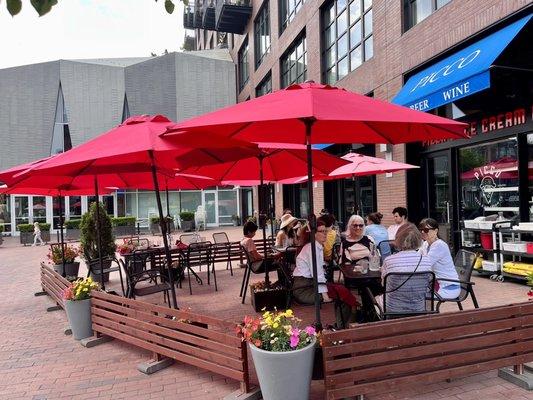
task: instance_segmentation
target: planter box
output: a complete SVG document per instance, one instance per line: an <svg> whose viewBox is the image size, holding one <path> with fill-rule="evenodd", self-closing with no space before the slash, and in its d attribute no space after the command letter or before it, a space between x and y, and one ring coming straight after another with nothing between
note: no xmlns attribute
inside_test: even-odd
<svg viewBox="0 0 533 400"><path fill-rule="evenodd" d="M67 229L65 235L65 239L67 240L78 241L80 240L81 230L79 229Z"/></svg>
<svg viewBox="0 0 533 400"><path fill-rule="evenodd" d="M65 266L65 275L67 279L71 281L77 279L79 270L79 262L75 262L73 263L66 263ZM61 275L63 275L63 265L61 264L58 264L54 265L54 270L60 274Z"/></svg>
<svg viewBox="0 0 533 400"><path fill-rule="evenodd" d="M46 243L49 243L51 240L51 236L50 231L43 231L41 232L41 236L42 240Z"/></svg>
<svg viewBox="0 0 533 400"><path fill-rule="evenodd" d="M92 269L95 273L91 272L90 275L94 281L100 283L101 281L100 267L99 263L96 259L92 265L93 265ZM111 260L104 260L103 263L103 269L105 270L111 268L112 262ZM108 282L110 273L108 272L106 273L104 272L104 282Z"/></svg>
<svg viewBox="0 0 533 400"><path fill-rule="evenodd" d="M264 309L270 311L275 309L280 310L285 310L288 306L289 293L287 289L277 289L255 292L252 287L250 287L251 297L251 302L256 312L260 312Z"/></svg>
<svg viewBox="0 0 533 400"><path fill-rule="evenodd" d="M33 233L31 232L20 232L20 243L24 245L30 244L29 245L33 244ZM43 240L44 242L44 237Z"/></svg>
<svg viewBox="0 0 533 400"><path fill-rule="evenodd" d="M186 232L188 232L194 230L194 221L183 221L182 219L181 224L181 229Z"/></svg>
<svg viewBox="0 0 533 400"><path fill-rule="evenodd" d="M118 237L119 236L133 236L137 233L136 232L135 226L117 226L113 228L113 230L114 236Z"/></svg>

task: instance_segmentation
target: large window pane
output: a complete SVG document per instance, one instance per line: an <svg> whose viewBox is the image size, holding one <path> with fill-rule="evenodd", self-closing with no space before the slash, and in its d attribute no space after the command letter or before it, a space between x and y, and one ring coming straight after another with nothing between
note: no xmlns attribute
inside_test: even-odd
<svg viewBox="0 0 533 400"><path fill-rule="evenodd" d="M281 33L286 28L288 24L292 21L304 2L304 0L280 0L281 16Z"/></svg>
<svg viewBox="0 0 533 400"><path fill-rule="evenodd" d="M348 74L348 57L346 57L339 61L338 66L338 79L342 79L344 77Z"/></svg>
<svg viewBox="0 0 533 400"><path fill-rule="evenodd" d="M373 30L372 17L373 14L371 9L370 11L365 14L364 17L364 33L365 37L371 34Z"/></svg>
<svg viewBox="0 0 533 400"><path fill-rule="evenodd" d="M282 88L291 84L305 81L306 77L307 65L305 37L300 37L302 38L296 40L296 41L281 58L280 63L281 69L280 73L281 77L281 84Z"/></svg>
<svg viewBox="0 0 533 400"><path fill-rule="evenodd" d="M370 36L369 38L365 40L364 48L365 50L365 60L367 60L373 57L373 36Z"/></svg>
<svg viewBox="0 0 533 400"><path fill-rule="evenodd" d="M239 84L239 88L242 90L248 81L249 76L248 55L248 42L246 39L245 42L241 47L238 54L238 62Z"/></svg>
<svg viewBox="0 0 533 400"><path fill-rule="evenodd" d="M351 63L351 70L353 70L362 64L361 46L358 46L352 51L350 55Z"/></svg>
<svg viewBox="0 0 533 400"><path fill-rule="evenodd" d="M81 196L70 196L69 199L69 204L68 217L71 219L80 219L82 215L81 202Z"/></svg>
<svg viewBox="0 0 533 400"><path fill-rule="evenodd" d="M231 224L232 222L231 215L237 215L238 211L238 207L237 192L233 190L231 191L218 191L218 203L219 223L224 224Z"/></svg>
<svg viewBox="0 0 533 400"><path fill-rule="evenodd" d="M200 191L181 191L181 211L186 211L195 212L198 206L202 204L202 195Z"/></svg>
<svg viewBox="0 0 533 400"><path fill-rule="evenodd" d="M360 44L361 40L361 33L362 35L361 28L361 22L359 21L351 27L350 32L350 47L352 48Z"/></svg>
<svg viewBox="0 0 533 400"><path fill-rule="evenodd" d="M4 229L3 230L4 234L11 231L11 223L10 200L10 196L8 195L0 194L0 224L3 224Z"/></svg>
<svg viewBox="0 0 533 400"><path fill-rule="evenodd" d="M337 35L339 36L343 34L346 31L347 27L347 11L342 12L337 19Z"/></svg>
<svg viewBox="0 0 533 400"><path fill-rule="evenodd" d="M263 6L256 19L254 23L254 31L255 43L254 47L255 53L255 62L256 68L260 65L265 55L269 52L270 48L270 33L269 10L269 2L267 1Z"/></svg>
<svg viewBox="0 0 533 400"><path fill-rule="evenodd" d="M360 18L361 14L361 4L359 0L354 0L350 5L349 9L350 15L350 24L353 24L356 20Z"/></svg>
<svg viewBox="0 0 533 400"><path fill-rule="evenodd" d="M33 222L46 223L46 197L42 196L34 196L33 199Z"/></svg>
<svg viewBox="0 0 533 400"><path fill-rule="evenodd" d="M126 216L137 216L137 193L135 192L127 192L125 195L125 212Z"/></svg>
<svg viewBox="0 0 533 400"><path fill-rule="evenodd" d="M449 0L403 0L404 2L405 26L404 27L405 31L418 23L422 21L434 12L445 5L451 1Z"/></svg>

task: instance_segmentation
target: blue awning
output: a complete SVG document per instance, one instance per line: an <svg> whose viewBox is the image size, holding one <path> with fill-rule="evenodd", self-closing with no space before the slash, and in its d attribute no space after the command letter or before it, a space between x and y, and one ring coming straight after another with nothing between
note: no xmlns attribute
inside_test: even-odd
<svg viewBox="0 0 533 400"><path fill-rule="evenodd" d="M322 150L328 147L333 145L332 143L330 144L316 144L311 147L314 149Z"/></svg>
<svg viewBox="0 0 533 400"><path fill-rule="evenodd" d="M490 78L489 69L496 59L504 50L531 18L533 14L530 14L481 40L452 55L411 77L393 100L392 103L398 104L422 111L427 111L481 91L490 87Z"/></svg>

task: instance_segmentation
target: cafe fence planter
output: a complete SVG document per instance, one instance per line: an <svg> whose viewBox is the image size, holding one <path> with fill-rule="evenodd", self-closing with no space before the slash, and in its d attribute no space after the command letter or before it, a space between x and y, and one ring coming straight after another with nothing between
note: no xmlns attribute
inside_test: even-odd
<svg viewBox="0 0 533 400"><path fill-rule="evenodd" d="M98 259L96 259L92 261L93 265L93 272L90 273L90 277L96 282L101 282L100 265ZM103 263L103 269L105 270L111 268L112 263L112 259L104 259L102 265ZM104 282L108 282L110 273L108 273L110 272L104 273Z"/></svg>
<svg viewBox="0 0 533 400"><path fill-rule="evenodd" d="M91 313L91 299L85 299L83 300L65 300L65 308L67 316L74 339L78 340L93 336Z"/></svg>
<svg viewBox="0 0 533 400"><path fill-rule="evenodd" d="M71 280L78 277L79 267L80 263L78 262L73 262L71 263L65 263L65 275L67 279ZM54 266L54 270L59 273L57 274L63 275L63 264L57 264L55 265Z"/></svg>
<svg viewBox="0 0 533 400"><path fill-rule="evenodd" d="M256 291L252 283L250 286L251 299L251 303L254 308L255 312L260 312L264 310L272 311L273 310L285 310L288 306L289 298L289 294L287 289L281 288L265 289Z"/></svg>
<svg viewBox="0 0 533 400"><path fill-rule="evenodd" d="M31 232L20 232L20 243L24 245L33 244L33 233ZM44 242L44 239L43 240Z"/></svg>
<svg viewBox="0 0 533 400"><path fill-rule="evenodd" d="M266 351L258 348L250 342L249 345L257 374L262 394L263 400L300 400L309 398L309 392L314 360L316 339L314 337L308 346L298 350L283 352Z"/></svg>

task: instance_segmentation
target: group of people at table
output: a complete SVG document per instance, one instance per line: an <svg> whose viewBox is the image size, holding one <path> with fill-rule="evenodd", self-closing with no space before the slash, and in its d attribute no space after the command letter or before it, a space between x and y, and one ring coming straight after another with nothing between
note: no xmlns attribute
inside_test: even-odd
<svg viewBox="0 0 533 400"><path fill-rule="evenodd" d="M436 278L434 290L441 299L454 299L458 297L461 289L460 285L446 280L459 280L449 247L438 235L439 225L434 219L424 218L417 226L407 220L407 210L401 206L393 209L394 224L387 229L381 223L383 215L377 211L367 215L366 222L360 215L352 215L349 219L345 232L340 233L336 227L334 215L323 213L317 220L315 237L318 289L323 302L337 301L336 314L336 327L343 328L353 322L361 322L361 297L350 290L345 284L333 281L333 252L335 243L340 243L340 255L339 264L356 266L364 274L372 266L381 271L382 280L390 272L421 272L432 271ZM313 304L315 298L309 225L304 224L287 212L281 218L280 229L276 236L276 247L296 246L297 250L296 262L292 271L293 281L292 291L294 300L300 304ZM248 220L243 227L244 237L241 244L248 253L252 262L258 266L267 262L256 248L253 239L258 228L254 222ZM396 300L393 292L387 295L387 304L406 302L399 295ZM410 305L400 304L404 308ZM391 251L391 245L396 252Z"/></svg>

